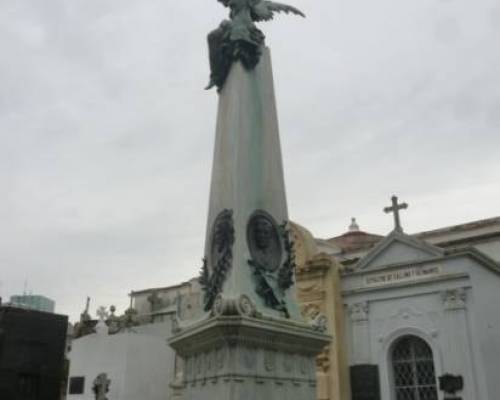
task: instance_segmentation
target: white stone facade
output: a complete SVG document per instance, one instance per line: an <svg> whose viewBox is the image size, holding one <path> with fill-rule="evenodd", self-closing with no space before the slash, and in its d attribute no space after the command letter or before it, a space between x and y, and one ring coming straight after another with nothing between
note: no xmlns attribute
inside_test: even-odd
<svg viewBox="0 0 500 400"><path fill-rule="evenodd" d="M83 393L74 394L68 393L67 400L94 400L94 394L92 388L94 379L101 373L105 373L110 381L108 399L133 400L168 400L172 389L168 386L174 374L174 362L175 356L172 350L167 344L165 338L170 335L170 322L146 325L134 328L129 332L120 333L113 335L109 335L105 332L100 332L82 337L73 341L70 356L70 368L69 375L70 387L72 378L84 378Z"/></svg>
<svg viewBox="0 0 500 400"><path fill-rule="evenodd" d="M342 295L346 310L345 325L350 366L361 365L377 365L379 373L380 398L386 400L397 400L392 352L396 343L403 337L416 337L422 339L432 351L436 385L438 377L447 373L463 377L464 389L456 394L464 399L497 400L500 396L500 382L498 375L500 355L500 268L498 264L475 249L448 253L401 233L392 233L361 259L356 267L342 277ZM438 399L444 399L444 393L437 388Z"/></svg>

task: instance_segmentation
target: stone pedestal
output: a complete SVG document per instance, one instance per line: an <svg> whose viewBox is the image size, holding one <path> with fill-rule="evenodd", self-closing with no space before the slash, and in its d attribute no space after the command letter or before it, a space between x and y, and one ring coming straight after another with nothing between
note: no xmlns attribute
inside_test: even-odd
<svg viewBox="0 0 500 400"><path fill-rule="evenodd" d="M191 400L215 399L220 400L312 400L316 398L315 357L326 343L325 336L305 326L287 322L250 318L243 316L219 316L189 328L176 336L170 343L185 361L183 398Z"/></svg>
<svg viewBox="0 0 500 400"><path fill-rule="evenodd" d="M196 321L180 321L177 334L170 339L170 344L184 361L184 400L212 399L223 400L286 400L315 400L315 357L331 339L302 320L296 300L294 271L295 265L293 246L289 232L287 208L275 101L269 50L265 48L260 62L253 70L246 70L239 62L233 63L230 73L220 94L214 155L204 261L200 281L204 294L203 306L204 315Z"/></svg>

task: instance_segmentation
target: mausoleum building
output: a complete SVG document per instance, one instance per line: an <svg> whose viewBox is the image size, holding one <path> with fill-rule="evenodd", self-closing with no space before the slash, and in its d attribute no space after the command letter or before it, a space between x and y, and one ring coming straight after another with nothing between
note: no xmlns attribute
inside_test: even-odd
<svg viewBox="0 0 500 400"><path fill-rule="evenodd" d="M389 235L381 239L356 229L328 241L341 249L332 255L344 266L340 269L341 295L344 312L344 333L351 384L352 399L414 400L445 399L456 389L455 399L497 399L500 395L500 384L497 378L498 361L500 354L500 290L500 217L411 235L404 233L399 224ZM453 387L447 395L442 389L450 382ZM445 379L441 389L438 378Z"/></svg>

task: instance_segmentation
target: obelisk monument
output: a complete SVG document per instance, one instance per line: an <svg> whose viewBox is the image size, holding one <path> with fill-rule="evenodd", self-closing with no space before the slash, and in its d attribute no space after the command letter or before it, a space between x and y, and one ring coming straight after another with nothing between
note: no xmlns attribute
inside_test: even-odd
<svg viewBox="0 0 500 400"><path fill-rule="evenodd" d="M219 101L204 259L200 280L203 290L204 317L196 321L181 321L180 327L170 343L184 362L184 400L208 399L227 400L261 399L315 400L315 357L330 340L329 336L300 317L295 295L293 244L288 229L288 217L270 53L264 42L264 35L255 25L256 21L271 19L275 11L304 15L293 7L262 0L218 0L231 9L231 21L224 21L209 36L211 76L208 88L216 86L219 92Z"/></svg>

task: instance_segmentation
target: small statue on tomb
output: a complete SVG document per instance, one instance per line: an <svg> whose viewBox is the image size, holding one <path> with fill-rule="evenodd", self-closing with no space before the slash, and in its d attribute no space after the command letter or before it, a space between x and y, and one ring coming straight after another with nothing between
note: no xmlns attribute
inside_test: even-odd
<svg viewBox="0 0 500 400"><path fill-rule="evenodd" d="M77 338L90 334L95 332L95 325L96 321L93 321L89 313L90 297L86 297L86 305L84 311L80 315L80 319L78 323L76 323L74 330L74 337Z"/></svg>
<svg viewBox="0 0 500 400"><path fill-rule="evenodd" d="M104 306L99 306L99 307L96 312L96 314L99 318L101 320L106 321L109 317L109 312L108 312L106 307Z"/></svg>
<svg viewBox="0 0 500 400"><path fill-rule="evenodd" d="M108 379L108 378L106 373L100 373L95 379L93 382L92 390L95 396L95 400L108 400L108 399L106 395L109 391L109 387L112 380Z"/></svg>
<svg viewBox="0 0 500 400"><path fill-rule="evenodd" d="M124 314L121 318L121 324L122 330L129 331L133 331L132 327L140 325L137 315L138 315L138 311L134 308L132 304L133 300L132 296L130 296L130 303L129 308L125 310Z"/></svg>
<svg viewBox="0 0 500 400"><path fill-rule="evenodd" d="M159 295L157 290L154 290L151 294L147 299L150 305L150 309L151 313L153 313L161 309L167 305L169 304L163 300Z"/></svg>
<svg viewBox="0 0 500 400"><path fill-rule="evenodd" d="M80 317L80 321L87 321L91 320L91 318L89 312L90 301L90 297L87 297L86 300L86 305L84 310L81 314Z"/></svg>
<svg viewBox="0 0 500 400"><path fill-rule="evenodd" d="M110 314L108 319L107 322L109 330L109 334L114 334L119 332L121 328L120 323L120 318L115 315L116 309L115 305L111 305L110 308Z"/></svg>

